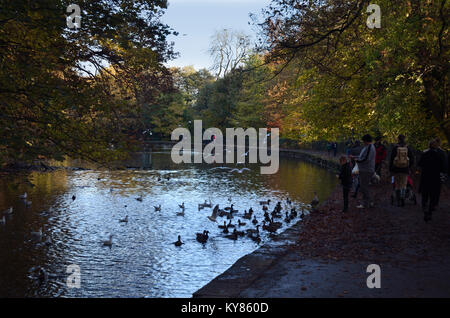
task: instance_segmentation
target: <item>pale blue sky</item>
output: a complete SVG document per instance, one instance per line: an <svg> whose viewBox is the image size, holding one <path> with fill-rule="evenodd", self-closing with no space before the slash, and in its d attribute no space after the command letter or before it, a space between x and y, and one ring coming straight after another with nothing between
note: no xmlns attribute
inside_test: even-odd
<svg viewBox="0 0 450 318"><path fill-rule="evenodd" d="M168 63L169 66L183 66L192 65L197 69L210 67L212 62L207 52L209 46L210 38L216 30L220 30L224 28L243 31L255 38L254 27L247 24L250 20L249 13L255 13L260 14L262 8L266 7L270 2L270 0L169 0L169 6L161 21L167 24L180 33L178 37L170 37L169 41L175 41L175 50L180 53L180 57Z"/></svg>

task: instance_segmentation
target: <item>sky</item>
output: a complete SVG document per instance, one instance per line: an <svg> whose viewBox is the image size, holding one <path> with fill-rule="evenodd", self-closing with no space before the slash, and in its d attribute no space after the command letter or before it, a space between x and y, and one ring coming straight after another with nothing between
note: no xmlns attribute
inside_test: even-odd
<svg viewBox="0 0 450 318"><path fill-rule="evenodd" d="M210 68L212 64L212 60L207 52L209 45L210 39L214 32L225 28L239 31L243 31L255 38L254 26L248 24L250 21L249 13L253 13L260 14L261 10L269 4L271 0L169 0L169 6L161 20L181 34L170 37L169 41L175 41L175 51L179 52L180 56L175 60L168 62L168 66L175 66L180 67L192 65L197 69L204 68Z"/></svg>

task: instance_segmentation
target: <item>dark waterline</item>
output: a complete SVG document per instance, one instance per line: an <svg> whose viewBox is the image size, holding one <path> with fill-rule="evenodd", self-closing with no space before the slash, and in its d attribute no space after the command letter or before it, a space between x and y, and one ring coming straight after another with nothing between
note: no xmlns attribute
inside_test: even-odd
<svg viewBox="0 0 450 318"><path fill-rule="evenodd" d="M239 258L255 250L259 245L246 238L235 241L227 240L216 225L205 217L212 213L210 207L198 212L198 204L210 199L222 208L229 205L228 198L231 197L235 208L239 210L233 221L240 219L248 224L239 230L252 227L249 221L242 219L243 211L253 207L260 223L264 215L258 202L264 200L280 201L289 196L299 208L302 202L310 202L314 191L318 192L319 198L325 199L337 184L335 175L311 164L291 159L280 158L280 170L275 175L260 175L258 166L251 166L251 171L245 171L241 174L218 169L212 171L209 165L173 165L168 153L153 153L153 170L102 171L98 170L78 171L33 172L28 177L34 187L25 182L26 176L11 176L0 180L0 212L13 205L14 214L6 218L6 225L0 225L0 297L44 297L51 296L74 297L187 297L232 265ZM81 270L81 289L69 289L66 285L66 267L71 264L79 265ZM32 239L31 232L37 230L43 226L43 240L50 236L52 244L48 246ZM209 241L204 246L195 241L195 233L205 229L211 232ZM44 268L49 274L48 282L40 285L36 278L37 266ZM32 204L27 208L18 196L26 191ZM107 239L113 233L113 248L103 247L101 242ZM185 243L180 249L172 244L179 234ZM186 207L185 216L176 216L182 201ZM127 224L118 222L127 215L130 219ZM154 206L162 205L161 212L155 212ZM135 200L143 195L143 203ZM264 234L263 241L271 240ZM219 218L218 223L222 224L223 220ZM77 196L73 202L72 195Z"/></svg>

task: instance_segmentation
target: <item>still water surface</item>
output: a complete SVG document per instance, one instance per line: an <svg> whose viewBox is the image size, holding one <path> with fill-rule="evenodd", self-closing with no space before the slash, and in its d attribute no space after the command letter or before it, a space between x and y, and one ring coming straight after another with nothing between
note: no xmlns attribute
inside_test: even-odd
<svg viewBox="0 0 450 318"><path fill-rule="evenodd" d="M259 246L246 237L234 241L226 239L217 225L206 218L213 210L209 208L198 211L198 204L210 199L222 208L229 205L228 197L239 211L233 220L234 224L240 219L248 224L238 230L254 227L248 220L241 219L243 212L252 206L259 221L263 220L263 212L258 202L263 200L284 201L288 196L298 207L303 202L310 202L314 191L318 192L319 198L324 199L336 186L336 177L331 173L308 163L291 159L280 158L280 170L275 175L261 175L258 166L251 166L251 170L240 173L214 168L208 165L176 165L171 163L169 153L153 153L153 170L129 170L107 171L98 170L76 171L34 172L28 175L2 177L0 184L0 212L12 206L15 212L6 218L6 225L0 225L0 297L191 297L193 293L229 267L239 258L255 250ZM81 270L81 288L68 288L66 269L69 264L77 264ZM43 240L50 236L52 244L35 243L30 232L37 231L43 226ZM211 237L204 246L195 240L195 233L208 229ZM39 266L45 269L49 276L48 282L39 285L36 273ZM28 192L28 200L33 202L28 208L18 196L24 192ZM102 241L106 240L111 233L114 239L112 248L102 246ZM180 249L172 245L179 234L185 243ZM177 214L183 201L186 208L184 217ZM129 218L129 223L119 223L127 214ZM161 212L155 212L154 206L162 205ZM141 203L135 199L140 196L144 199ZM264 234L263 241L271 240ZM222 218L218 218L218 223L223 224ZM284 224L280 232L287 228Z"/></svg>

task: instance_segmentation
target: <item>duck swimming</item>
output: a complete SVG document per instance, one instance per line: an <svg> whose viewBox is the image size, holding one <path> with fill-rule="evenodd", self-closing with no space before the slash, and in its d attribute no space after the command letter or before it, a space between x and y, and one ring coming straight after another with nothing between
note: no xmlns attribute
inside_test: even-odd
<svg viewBox="0 0 450 318"><path fill-rule="evenodd" d="M196 233L196 240L201 243L203 244L206 243L209 237L209 235L208 237L209 231L205 230L204 229L203 233Z"/></svg>
<svg viewBox="0 0 450 318"><path fill-rule="evenodd" d="M223 225L219 225L218 228L223 229L227 228L226 222L225 220Z"/></svg>
<svg viewBox="0 0 450 318"><path fill-rule="evenodd" d="M51 246L52 244L52 240L50 236L47 236L47 237L44 243L45 243L46 246Z"/></svg>
<svg viewBox="0 0 450 318"><path fill-rule="evenodd" d="M227 214L226 215L227 219L231 220L232 218L233 220L233 213L236 211L230 210L231 211Z"/></svg>
<svg viewBox="0 0 450 318"><path fill-rule="evenodd" d="M285 213L285 217L284 221L287 223L290 223L291 219L287 211Z"/></svg>
<svg viewBox="0 0 450 318"><path fill-rule="evenodd" d="M231 223L231 220L229 220L229 224L228 222L227 227L234 228L235 228L235 225Z"/></svg>
<svg viewBox="0 0 450 318"><path fill-rule="evenodd" d="M235 229L232 234L228 235L225 236L225 238L233 240L237 240L238 236L236 229Z"/></svg>
<svg viewBox="0 0 450 318"><path fill-rule="evenodd" d="M120 219L119 222L126 223L128 223L128 214L124 219Z"/></svg>
<svg viewBox="0 0 450 318"><path fill-rule="evenodd" d="M252 212L249 211L248 214L246 210L245 209L243 218L246 219L250 220L252 215Z"/></svg>
<svg viewBox="0 0 450 318"><path fill-rule="evenodd" d="M251 239L258 244L260 244L261 240L259 233L255 235L249 235L250 240Z"/></svg>
<svg viewBox="0 0 450 318"><path fill-rule="evenodd" d="M143 200L142 194L141 196L140 196L137 198L136 199L137 201L142 202Z"/></svg>
<svg viewBox="0 0 450 318"><path fill-rule="evenodd" d="M312 201L311 200L311 205L314 210L318 205L319 203L319 200L316 192L314 192L314 197Z"/></svg>
<svg viewBox="0 0 450 318"><path fill-rule="evenodd" d="M112 236L114 235L110 235L109 238L109 239L108 241L104 241L102 242L104 247L105 246L111 247L112 245Z"/></svg>
<svg viewBox="0 0 450 318"><path fill-rule="evenodd" d="M238 219L238 226L244 226L247 224L245 223L240 221L242 220Z"/></svg>
<svg viewBox="0 0 450 318"><path fill-rule="evenodd" d="M228 212L223 211L225 210L219 209L218 212L218 216L221 217L228 215Z"/></svg>
<svg viewBox="0 0 450 318"><path fill-rule="evenodd" d="M255 229L247 229L246 232L248 235L253 234L259 233L259 229L260 225L257 225Z"/></svg>
<svg viewBox="0 0 450 318"><path fill-rule="evenodd" d="M4 211L3 212L4 215L11 215L13 213L13 209L11 206L10 208Z"/></svg>
<svg viewBox="0 0 450 318"><path fill-rule="evenodd" d="M73 202L76 198L76 196L74 194L72 197Z"/></svg>
<svg viewBox="0 0 450 318"><path fill-rule="evenodd" d="M212 203L210 199L208 203L205 199L205 202L201 205L205 208L210 208L212 207Z"/></svg>
<svg viewBox="0 0 450 318"><path fill-rule="evenodd" d="M184 244L181 240L181 237L182 236L178 235L178 239L177 241L173 243L176 247L180 247L183 243Z"/></svg>
<svg viewBox="0 0 450 318"><path fill-rule="evenodd" d="M252 221L253 226L254 225L258 224L258 222L256 218L256 217L255 215Z"/></svg>
<svg viewBox="0 0 450 318"><path fill-rule="evenodd" d="M155 212L160 211L161 211L161 204L158 206L154 206L154 208Z"/></svg>
<svg viewBox="0 0 450 318"><path fill-rule="evenodd" d="M266 201L259 201L259 204L262 205L270 205L271 200L270 199Z"/></svg>

